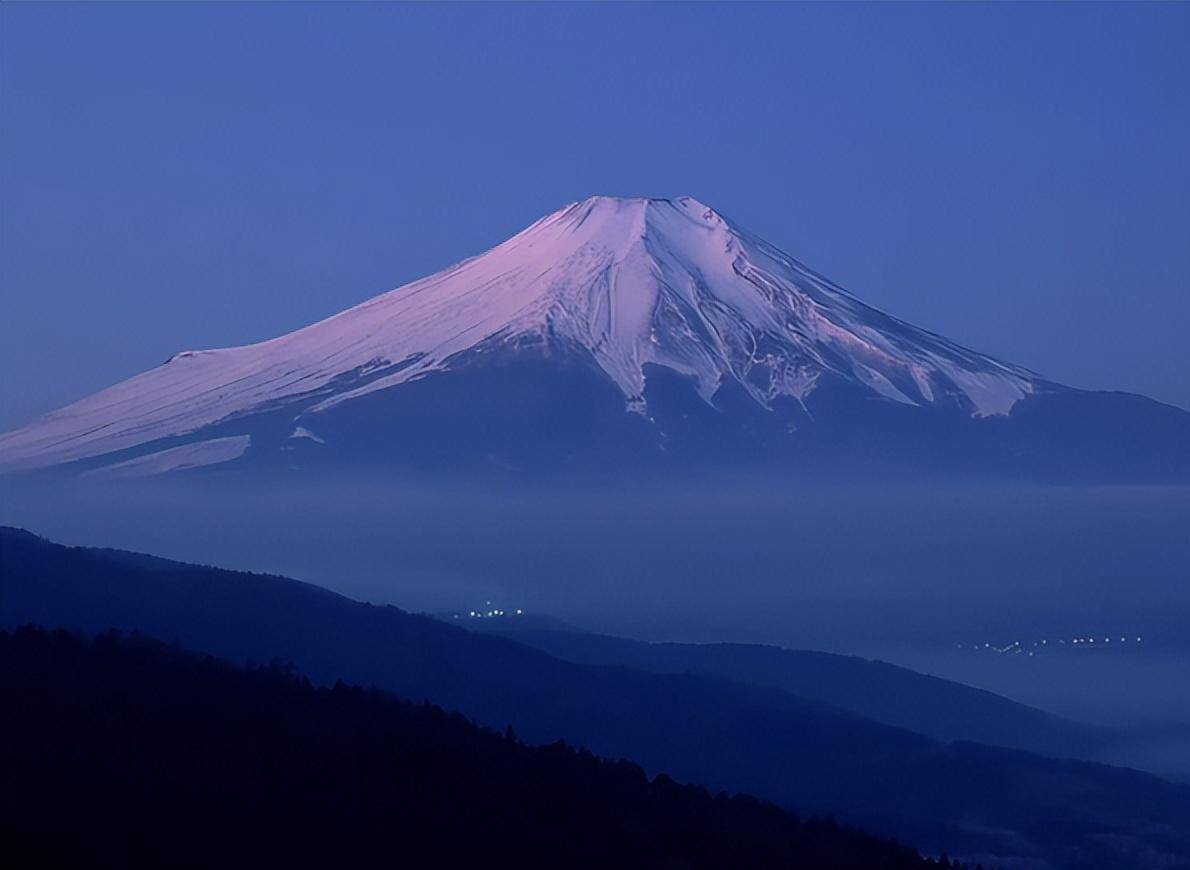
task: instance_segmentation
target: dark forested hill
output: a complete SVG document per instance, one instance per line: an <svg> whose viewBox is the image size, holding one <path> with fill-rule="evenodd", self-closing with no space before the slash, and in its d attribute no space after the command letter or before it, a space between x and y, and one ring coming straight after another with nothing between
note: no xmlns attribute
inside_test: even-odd
<svg viewBox="0 0 1190 870"><path fill-rule="evenodd" d="M776 690L699 674L652 674L626 668L576 664L503 638L471 632L393 608L365 605L293 580L187 565L123 552L61 547L19 530L0 529L0 628L32 622L99 632L111 627L142 632L237 661L289 660L319 685L341 679L390 691L415 701L426 699L500 729L510 724L531 744L565 739L604 756L631 758L646 769L717 789L750 792L807 815L832 814L878 833L895 835L932 853L944 851L1000 865L1131 870L1137 866L1190 867L1190 790L1138 772L968 743L944 743Z"/></svg>
<svg viewBox="0 0 1190 870"><path fill-rule="evenodd" d="M603 760L560 744L530 748L439 709L345 686L318 689L278 667L244 671L147 640L104 635L93 641L28 628L0 635L0 692L6 714L0 718L0 824L7 866L121 867L126 868L295 867L740 868L905 869L939 866L909 850L826 822L800 822L776 807L745 797L718 795L659 776L651 781L634 763Z"/></svg>

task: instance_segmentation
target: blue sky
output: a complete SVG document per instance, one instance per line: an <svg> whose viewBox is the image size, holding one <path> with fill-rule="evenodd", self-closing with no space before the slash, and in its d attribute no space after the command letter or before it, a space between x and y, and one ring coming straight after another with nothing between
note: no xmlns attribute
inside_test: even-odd
<svg viewBox="0 0 1190 870"><path fill-rule="evenodd" d="M1190 4L741 5L3 4L0 14L0 424L4 429L163 361L178 350L249 342L282 333L482 250L564 203L595 193L696 196L877 305L914 322L1076 386L1133 390L1190 408Z"/></svg>

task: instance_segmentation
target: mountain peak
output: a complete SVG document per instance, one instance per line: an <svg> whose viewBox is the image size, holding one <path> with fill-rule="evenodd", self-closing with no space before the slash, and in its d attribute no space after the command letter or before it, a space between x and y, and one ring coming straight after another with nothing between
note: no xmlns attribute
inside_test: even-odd
<svg viewBox="0 0 1190 870"><path fill-rule="evenodd" d="M667 207L695 213L699 213L709 210L713 211L712 207L689 195L683 195L674 197L625 196L611 195L593 195L570 205L606 205L618 208L639 207Z"/></svg>
<svg viewBox="0 0 1190 870"><path fill-rule="evenodd" d="M674 198L656 197L632 197L595 195L565 207L550 217L559 216L565 213L576 211L586 217L594 217L601 220L630 220L637 218L647 220L667 212L686 216L694 221L710 224L725 224L726 222L714 208L689 195L685 195Z"/></svg>
<svg viewBox="0 0 1190 870"><path fill-rule="evenodd" d="M0 467L37 467L112 452L192 432L219 422L289 405L305 419L361 397L457 367L476 355L503 348L573 354L592 364L618 387L627 409L649 414L644 394L649 366L666 368L687 379L708 403L724 385L735 384L765 409L781 398L800 403L826 378L845 381L875 398L910 405L954 405L974 416L1003 414L1035 387L1032 373L978 354L873 309L771 245L731 225L716 210L690 196L663 198L594 196L553 212L489 251L289 334L254 345L177 354L163 365L47 416L28 428L0 437Z"/></svg>

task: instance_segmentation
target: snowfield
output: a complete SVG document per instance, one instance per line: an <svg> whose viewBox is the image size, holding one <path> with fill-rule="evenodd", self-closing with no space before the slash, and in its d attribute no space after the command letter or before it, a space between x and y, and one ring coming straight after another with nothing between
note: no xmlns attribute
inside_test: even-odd
<svg viewBox="0 0 1190 870"><path fill-rule="evenodd" d="M663 366L692 378L707 402L726 381L737 381L758 404L768 407L777 397L805 400L825 373L861 386L880 398L911 405L956 404L970 416L1004 415L1040 381L1033 373L974 352L876 310L693 198L665 199L593 197L558 210L485 253L294 332L254 345L179 353L163 364L0 437L0 470L27 470L98 456L197 431L216 423L293 403L304 424L329 408L460 364L502 346L584 354L621 390L627 410L649 415L644 393L646 365ZM185 462L223 461L232 444L192 451ZM294 431L294 437L315 438L316 425Z"/></svg>

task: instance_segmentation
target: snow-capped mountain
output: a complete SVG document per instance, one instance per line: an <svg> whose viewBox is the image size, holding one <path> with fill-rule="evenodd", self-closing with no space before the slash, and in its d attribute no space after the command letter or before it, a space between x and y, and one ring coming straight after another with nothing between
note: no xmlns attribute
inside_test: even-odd
<svg viewBox="0 0 1190 870"><path fill-rule="evenodd" d="M78 462L79 471L135 474L199 467L272 454L277 463L299 467L314 455L364 449L421 462L428 446L444 461L468 446L457 430L445 442L432 434L453 423L480 429L476 450L497 464L507 458L492 450L490 427L525 428L542 436L556 418L573 417L576 403L595 402L606 420L595 427L625 450L672 449L691 417L738 418L744 431L715 438L721 448L745 449L748 438L769 449L833 417L851 417L857 407L913 409L967 421L1006 419L1025 401L1064 391L1026 370L964 348L876 310L696 200L594 197L554 212L489 251L287 335L248 346L178 353L164 364L0 437L0 470L26 470ZM582 426L557 431L558 438L594 438L586 409ZM572 380L564 390L542 385L551 371ZM573 453L567 443L542 444L546 452ZM703 407L672 399L687 390ZM435 399L427 394L433 384L451 384ZM391 413L376 413L380 399L389 400ZM844 395L846 411L825 397ZM460 392L455 373L471 385ZM506 440L526 447L521 435Z"/></svg>

